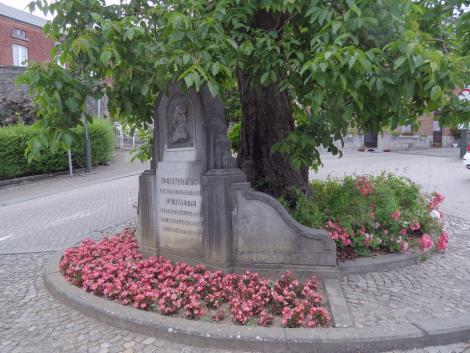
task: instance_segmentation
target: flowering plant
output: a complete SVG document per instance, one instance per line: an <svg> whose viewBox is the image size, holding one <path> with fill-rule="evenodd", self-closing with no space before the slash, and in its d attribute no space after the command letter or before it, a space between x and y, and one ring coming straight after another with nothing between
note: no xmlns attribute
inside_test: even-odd
<svg viewBox="0 0 470 353"><path fill-rule="evenodd" d="M331 179L324 181L315 180L311 184L312 196L305 196L299 192L296 207L292 211L293 215L300 223L313 228L323 228L327 230L331 238L336 241L340 258L345 258L359 256L369 256L376 253L384 253L403 252L415 248L420 248L424 250L435 249L442 252L448 247L448 237L443 228L443 213L439 209L440 204L444 201L444 197L438 193L427 195L422 193L418 185L403 177L383 173L378 176L347 176L343 180Z"/></svg>
<svg viewBox="0 0 470 353"><path fill-rule="evenodd" d="M303 282L297 279L289 272L281 276L279 280L272 282L253 272L247 272L243 274L225 274L220 271L207 271L203 265L191 266L185 263L174 264L164 257L149 257L144 259L138 247L133 231L127 229L117 235L98 241L86 239L78 247L66 249L59 266L66 280L87 291L142 310L156 311L164 315L179 315L189 319L198 319L205 317L216 322L224 320L228 311L233 322L243 325L253 321L262 326L271 326L276 320L286 327L309 327L328 326L331 317L324 306L324 300L317 290L317 279L313 277Z"/></svg>

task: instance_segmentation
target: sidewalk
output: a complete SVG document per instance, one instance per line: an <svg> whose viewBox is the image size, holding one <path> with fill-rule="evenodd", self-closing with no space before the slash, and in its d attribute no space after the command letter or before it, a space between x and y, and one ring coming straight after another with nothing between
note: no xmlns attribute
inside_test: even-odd
<svg viewBox="0 0 470 353"><path fill-rule="evenodd" d="M363 152L359 152L357 149L353 149L343 150L343 155L356 154L368 154L372 153L379 154L389 154L394 153L399 154L418 155L435 157L450 158L459 158L460 149L458 148L445 147L443 148L413 149L411 150L399 150L388 152L382 152L384 151L375 147L372 152L367 151ZM320 155L322 159L333 155L330 152L324 151L320 151ZM332 157L338 157L337 155Z"/></svg>
<svg viewBox="0 0 470 353"><path fill-rule="evenodd" d="M73 178L66 175L62 175L23 183L0 187L0 207L6 205L62 192L107 181L121 178L127 176L140 174L144 170L149 168L150 162L143 163L139 161L130 162L131 156L129 152L116 150L112 158L110 166L99 166L92 169L92 174L86 175L79 173L74 173Z"/></svg>
<svg viewBox="0 0 470 353"><path fill-rule="evenodd" d="M459 158L460 150L459 148L445 147L443 148L420 149L412 150L408 150L394 151L394 153L404 154L417 155L429 156L434 157L457 158Z"/></svg>

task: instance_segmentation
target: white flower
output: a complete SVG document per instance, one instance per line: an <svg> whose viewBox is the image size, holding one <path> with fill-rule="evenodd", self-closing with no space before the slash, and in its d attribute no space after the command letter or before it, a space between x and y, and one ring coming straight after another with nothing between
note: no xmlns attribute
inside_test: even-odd
<svg viewBox="0 0 470 353"><path fill-rule="evenodd" d="M440 217L440 212L437 210L432 210L430 213L431 218L435 219L439 219Z"/></svg>

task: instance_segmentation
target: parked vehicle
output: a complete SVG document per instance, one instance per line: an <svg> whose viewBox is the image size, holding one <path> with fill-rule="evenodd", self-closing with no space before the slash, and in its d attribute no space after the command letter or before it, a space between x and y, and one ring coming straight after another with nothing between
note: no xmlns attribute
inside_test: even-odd
<svg viewBox="0 0 470 353"><path fill-rule="evenodd" d="M466 168L470 170L470 144L468 144L467 147L467 151L465 155L463 157L463 163Z"/></svg>

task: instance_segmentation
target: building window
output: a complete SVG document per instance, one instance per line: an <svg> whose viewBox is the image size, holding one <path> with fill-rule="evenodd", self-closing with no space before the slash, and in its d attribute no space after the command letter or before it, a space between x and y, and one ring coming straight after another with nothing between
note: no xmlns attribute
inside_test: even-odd
<svg viewBox="0 0 470 353"><path fill-rule="evenodd" d="M13 46L12 44L13 52L13 65L16 66L21 66L25 67L27 66L28 56L28 48L27 48L23 46L14 44Z"/></svg>
<svg viewBox="0 0 470 353"><path fill-rule="evenodd" d="M17 28L14 28L12 31L12 32L11 36L18 39L27 40L26 33L25 31Z"/></svg>

